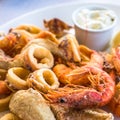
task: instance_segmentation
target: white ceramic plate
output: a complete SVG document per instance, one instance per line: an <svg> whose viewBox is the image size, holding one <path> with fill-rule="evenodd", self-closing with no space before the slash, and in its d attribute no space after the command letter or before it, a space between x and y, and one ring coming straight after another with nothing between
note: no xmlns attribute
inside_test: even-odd
<svg viewBox="0 0 120 120"><path fill-rule="evenodd" d="M73 24L71 17L72 12L77 8L84 5L89 4L93 4L93 3L74 2L72 3L66 4L62 4L54 6L47 7L42 9L39 9L35 11L25 14L24 15L17 18L13 20L12 20L9 22L0 27L0 31L7 31L12 27L19 26L17 25L24 24L33 24L38 26L42 28L43 28L43 19L47 19L47 20L52 18L56 18L55 17L62 19L60 20L63 20L69 24ZM120 6L114 3L115 4L101 4L103 3L99 4L99 5L107 7L115 11L119 18L120 20L120 13L119 15L120 7ZM99 3L94 3L94 4L98 4ZM119 27L120 27L120 25L116 26Z"/></svg>
<svg viewBox="0 0 120 120"><path fill-rule="evenodd" d="M21 24L31 24L36 25L43 29L44 29L43 23L43 19L50 20L48 19L54 18L55 18L55 17L60 19L71 25L73 25L72 19L71 16L72 12L77 8L81 6L86 5L86 3L81 3L77 2L76 3L64 4L59 5L55 6L47 7L48 8L39 9L35 11L29 13L19 17L11 21L0 27L0 31L7 32L8 32L9 29L17 26ZM115 4L101 4L103 3L99 4L99 5L107 7L115 11L118 16L118 21L120 21L120 13L119 15L120 10L120 6L114 3ZM120 24L118 24L116 30L119 30L120 26ZM119 120L120 118L115 117L115 120ZM92 4L94 3L87 3L88 4ZM99 3L95 3L94 4L98 4Z"/></svg>

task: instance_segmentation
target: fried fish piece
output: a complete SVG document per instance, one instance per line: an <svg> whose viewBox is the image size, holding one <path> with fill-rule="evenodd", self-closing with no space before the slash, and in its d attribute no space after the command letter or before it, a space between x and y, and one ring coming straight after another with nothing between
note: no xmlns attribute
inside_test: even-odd
<svg viewBox="0 0 120 120"><path fill-rule="evenodd" d="M52 104L51 107L55 115L57 120L99 120L97 119L102 120L114 120L114 118L112 114L110 113L108 113L103 110L98 108L96 108L88 109L90 108L81 110L73 109L69 109L68 107L64 107L57 104Z"/></svg>
<svg viewBox="0 0 120 120"><path fill-rule="evenodd" d="M9 106L11 112L15 114L20 118L26 120L48 120L49 117L49 120L56 120L53 113L50 108L49 104L45 100L40 93L35 90L34 90L31 88L27 90L20 90L14 94L12 98L11 99Z"/></svg>
<svg viewBox="0 0 120 120"><path fill-rule="evenodd" d="M65 33L64 29L65 30L68 30L72 28L73 27L67 24L61 20L57 18L53 18L53 19L47 21L47 20L42 21L44 22L44 25L47 29L48 27L48 30L56 35L57 38L58 36L58 38L63 36Z"/></svg>

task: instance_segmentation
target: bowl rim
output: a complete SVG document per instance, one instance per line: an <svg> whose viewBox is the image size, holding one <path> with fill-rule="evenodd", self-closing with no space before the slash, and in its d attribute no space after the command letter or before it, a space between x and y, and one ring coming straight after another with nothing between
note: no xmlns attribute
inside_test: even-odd
<svg viewBox="0 0 120 120"><path fill-rule="evenodd" d="M91 5L85 5L81 7L80 7L73 11L72 16L72 20L74 25L78 27L80 29L91 32L103 32L111 29L114 28L117 23L118 19L118 17L114 10L111 9L107 7L99 5L89 4ZM83 9L85 8L92 9L95 9L108 10L109 10L113 12L115 17L115 19L113 23L111 23L113 24L109 26L102 29L89 29L91 28L86 29L86 28L81 26L76 20L76 17L77 13Z"/></svg>

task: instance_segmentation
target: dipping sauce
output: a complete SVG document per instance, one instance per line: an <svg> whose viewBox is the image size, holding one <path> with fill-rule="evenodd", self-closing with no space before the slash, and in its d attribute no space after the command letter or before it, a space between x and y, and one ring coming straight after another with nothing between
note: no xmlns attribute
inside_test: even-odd
<svg viewBox="0 0 120 120"><path fill-rule="evenodd" d="M99 5L94 5L90 4L92 5L85 5L78 8L73 12L72 16L73 24L74 24L75 36L78 41L79 44L84 45L90 48L98 51L102 51L106 50L109 46L110 41L114 32L114 30L117 24L118 18L116 13L112 10L103 6Z"/></svg>
<svg viewBox="0 0 120 120"><path fill-rule="evenodd" d="M80 10L76 16L76 21L82 28L86 29L99 30L104 29L110 26L114 23L115 19L115 15L113 11L112 10L102 9L89 9L83 8L85 9Z"/></svg>

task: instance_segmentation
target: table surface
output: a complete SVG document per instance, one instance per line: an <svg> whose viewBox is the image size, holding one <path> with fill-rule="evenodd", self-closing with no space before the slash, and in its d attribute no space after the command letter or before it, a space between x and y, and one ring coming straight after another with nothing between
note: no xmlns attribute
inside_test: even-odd
<svg viewBox="0 0 120 120"><path fill-rule="evenodd" d="M85 2L88 3L86 2L103 3L117 3L120 4L119 1L120 3L120 0L0 0L0 25L2 25L17 17L29 12L34 11L32 10L40 9L47 6L51 6L54 5L67 3L72 2L81 2L81 3Z"/></svg>

